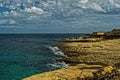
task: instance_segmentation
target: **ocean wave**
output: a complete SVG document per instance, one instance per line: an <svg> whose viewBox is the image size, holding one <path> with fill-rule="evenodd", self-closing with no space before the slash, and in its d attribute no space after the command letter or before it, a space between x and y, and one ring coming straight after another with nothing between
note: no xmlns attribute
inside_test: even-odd
<svg viewBox="0 0 120 80"><path fill-rule="evenodd" d="M61 56L65 56L67 55L63 55L65 54L61 51L60 50L56 45L55 47L49 46L48 48L53 51L54 54L57 55Z"/></svg>
<svg viewBox="0 0 120 80"><path fill-rule="evenodd" d="M57 62L46 64L49 66L55 68L60 68L68 66L70 64L66 64L63 60L63 62Z"/></svg>

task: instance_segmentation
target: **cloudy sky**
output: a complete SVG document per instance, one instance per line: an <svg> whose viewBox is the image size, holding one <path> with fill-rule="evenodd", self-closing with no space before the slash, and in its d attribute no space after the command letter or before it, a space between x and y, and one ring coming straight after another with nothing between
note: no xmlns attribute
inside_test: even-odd
<svg viewBox="0 0 120 80"><path fill-rule="evenodd" d="M89 33L93 31L106 31L110 30L114 28L120 28L120 0L0 0L0 33Z"/></svg>

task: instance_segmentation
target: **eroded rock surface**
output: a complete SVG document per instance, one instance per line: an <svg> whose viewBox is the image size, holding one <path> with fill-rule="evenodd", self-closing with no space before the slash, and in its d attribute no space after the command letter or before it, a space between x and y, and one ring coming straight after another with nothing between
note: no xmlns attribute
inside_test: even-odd
<svg viewBox="0 0 120 80"><path fill-rule="evenodd" d="M101 68L103 66L99 65L90 65L84 64L80 64L75 66L70 66L57 70L53 71L40 74L34 75L30 77L23 79L24 80L75 80L88 77L93 77L93 72L94 72Z"/></svg>
<svg viewBox="0 0 120 80"><path fill-rule="evenodd" d="M75 42L63 44L58 45L58 46L68 57L61 59L64 61L70 63L81 63L96 64L106 65L110 65L114 66L115 65L119 67L120 65L120 39L114 39L110 40L105 40L98 42Z"/></svg>

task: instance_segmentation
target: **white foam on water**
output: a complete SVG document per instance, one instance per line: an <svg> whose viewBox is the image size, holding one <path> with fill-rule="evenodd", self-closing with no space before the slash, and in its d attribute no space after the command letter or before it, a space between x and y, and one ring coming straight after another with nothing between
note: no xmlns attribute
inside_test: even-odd
<svg viewBox="0 0 120 80"><path fill-rule="evenodd" d="M56 62L52 64L53 63L46 64L49 66L56 68L60 68L68 66L70 64L66 64L63 60L63 62Z"/></svg>
<svg viewBox="0 0 120 80"><path fill-rule="evenodd" d="M53 61L53 63L48 63L47 65L53 68L53 69L58 68L60 68L68 66L70 64L66 64L63 60L62 62L57 61ZM55 47L49 46L48 48L53 51L54 54L57 55L64 57L66 57L66 55L63 55L65 54L61 51L60 50L56 45Z"/></svg>
<svg viewBox="0 0 120 80"><path fill-rule="evenodd" d="M61 52L59 48L55 46L56 47L49 46L49 50L50 48L52 50L54 54L62 56L67 56L65 55L64 54L62 51Z"/></svg>

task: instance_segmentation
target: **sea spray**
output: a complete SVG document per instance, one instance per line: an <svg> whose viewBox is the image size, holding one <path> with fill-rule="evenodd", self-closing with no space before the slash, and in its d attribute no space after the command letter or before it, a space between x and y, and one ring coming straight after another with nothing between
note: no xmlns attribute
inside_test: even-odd
<svg viewBox="0 0 120 80"><path fill-rule="evenodd" d="M49 66L55 68L60 68L68 66L70 64L66 64L64 61L60 62L55 61L57 62L46 64Z"/></svg>
<svg viewBox="0 0 120 80"><path fill-rule="evenodd" d="M69 65L70 64L67 64L63 61L58 62L60 61L53 61L53 63L46 64L49 66L56 69L59 68L65 67ZM66 57L66 55L63 55L65 54L61 51L60 50L57 46L52 47L54 46L50 46L48 47L51 51L52 49L52 52L56 55L58 55L62 57Z"/></svg>
<svg viewBox="0 0 120 80"><path fill-rule="evenodd" d="M61 51L60 50L57 46L51 47L53 46L49 46L48 48L53 51L54 54L59 55L65 57L67 55L63 55L65 54Z"/></svg>

